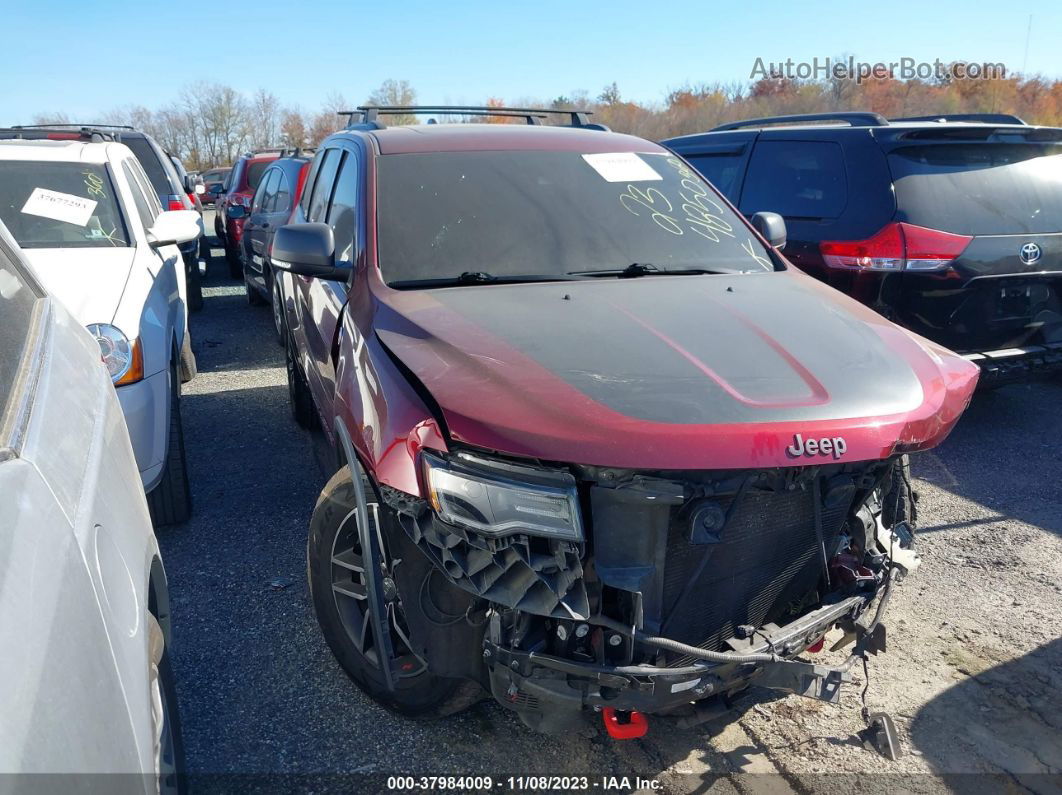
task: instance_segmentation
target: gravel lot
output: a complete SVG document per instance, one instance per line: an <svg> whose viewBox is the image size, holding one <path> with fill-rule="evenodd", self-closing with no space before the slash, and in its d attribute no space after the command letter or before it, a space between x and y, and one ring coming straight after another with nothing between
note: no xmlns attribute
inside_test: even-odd
<svg viewBox="0 0 1062 795"><path fill-rule="evenodd" d="M894 764L860 746L859 686L847 689L841 707L760 691L743 699L734 721L681 730L658 721L644 740L615 744L593 723L580 736L555 738L534 733L490 702L441 723L416 722L393 716L362 695L334 662L317 629L305 581L305 531L315 499L326 478L319 444L290 419L281 349L273 341L269 309L247 306L242 286L230 280L218 249L205 284L205 308L191 319L199 376L185 387L182 407L195 503L192 522L160 533L175 619L175 659L189 768L196 774L293 774L287 789L343 785L337 774L577 774L655 777L666 792L909 789L1028 788L1037 792L1062 788L1062 489L1062 383L1011 387L980 396L944 446L917 459L923 565L897 592L887 614L889 654L871 660L868 705L893 713L908 753ZM227 791L278 780L201 776L197 789ZM825 661L841 660L841 652L818 656Z"/></svg>

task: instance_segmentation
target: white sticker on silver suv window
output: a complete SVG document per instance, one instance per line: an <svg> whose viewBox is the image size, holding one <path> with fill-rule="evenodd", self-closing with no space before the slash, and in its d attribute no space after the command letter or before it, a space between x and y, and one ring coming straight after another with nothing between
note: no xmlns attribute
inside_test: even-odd
<svg viewBox="0 0 1062 795"><path fill-rule="evenodd" d="M624 182L657 181L662 180L661 176L644 160L635 153L627 152L614 153L582 154L583 158L601 177L610 182Z"/></svg>
<svg viewBox="0 0 1062 795"><path fill-rule="evenodd" d="M37 187L32 192L22 208L21 213L33 215L63 222L82 227L86 225L97 205L97 201L74 195Z"/></svg>

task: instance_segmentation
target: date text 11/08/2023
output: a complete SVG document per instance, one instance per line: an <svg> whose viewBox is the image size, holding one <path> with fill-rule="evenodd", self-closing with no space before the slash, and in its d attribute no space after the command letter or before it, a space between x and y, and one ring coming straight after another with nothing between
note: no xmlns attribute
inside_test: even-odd
<svg viewBox="0 0 1062 795"><path fill-rule="evenodd" d="M388 776L386 789L397 792L434 791L520 791L529 792L566 790L575 791L616 791L621 792L658 790L661 785L656 779L633 776L550 776L531 775L502 777L482 776Z"/></svg>

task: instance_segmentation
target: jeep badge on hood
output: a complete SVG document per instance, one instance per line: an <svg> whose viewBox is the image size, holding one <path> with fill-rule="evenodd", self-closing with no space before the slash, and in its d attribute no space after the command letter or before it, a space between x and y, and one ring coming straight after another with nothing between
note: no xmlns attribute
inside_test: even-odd
<svg viewBox="0 0 1062 795"><path fill-rule="evenodd" d="M847 445L843 437L825 437L818 439L809 438L805 441L799 433L794 435L794 443L785 450L790 457L796 458L802 456L827 455L832 454L835 459L839 459L847 450Z"/></svg>

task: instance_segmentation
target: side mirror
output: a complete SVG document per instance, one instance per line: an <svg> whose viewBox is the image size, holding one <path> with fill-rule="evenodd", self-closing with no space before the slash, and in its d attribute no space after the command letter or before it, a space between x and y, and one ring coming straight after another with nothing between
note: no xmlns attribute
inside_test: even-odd
<svg viewBox="0 0 1062 795"><path fill-rule="evenodd" d="M183 178L183 184L185 189L185 193L191 194L196 192L197 177L189 174L185 174Z"/></svg>
<svg viewBox="0 0 1062 795"><path fill-rule="evenodd" d="M781 250L785 247L787 240L787 233L785 221L779 214L772 212L756 212L751 219L751 224L768 242L774 248Z"/></svg>
<svg viewBox="0 0 1062 795"><path fill-rule="evenodd" d="M197 239L200 234L199 224L200 220L199 213L192 210L163 211L157 217L153 226L147 230L147 238L149 245L155 248L167 245L180 245Z"/></svg>
<svg viewBox="0 0 1062 795"><path fill-rule="evenodd" d="M339 281L347 281L351 273L350 268L339 268L334 265L334 239L331 227L322 223L296 223L279 227L275 233L270 254L270 261L275 268L297 275Z"/></svg>
<svg viewBox="0 0 1062 795"><path fill-rule="evenodd" d="M233 204L227 208L227 217L231 220L233 220L245 217L248 213L246 208L241 205Z"/></svg>

